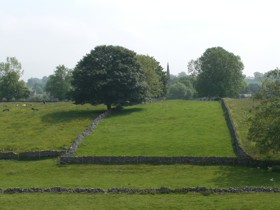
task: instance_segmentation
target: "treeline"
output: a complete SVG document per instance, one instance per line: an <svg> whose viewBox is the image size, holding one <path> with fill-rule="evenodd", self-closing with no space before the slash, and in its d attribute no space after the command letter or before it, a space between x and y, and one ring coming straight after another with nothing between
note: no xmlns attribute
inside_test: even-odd
<svg viewBox="0 0 280 210"><path fill-rule="evenodd" d="M260 91L265 74L255 72L254 77L245 77L242 73L244 66L239 56L229 52L220 47L209 48L204 52L202 56L195 60L191 60L188 64L187 69L188 74L181 72L177 76L170 74L168 65L166 73L155 57L147 55L139 55L132 51L122 47L116 46L98 46L78 62L74 69L70 69L63 65L58 65L51 76L40 78L30 78L26 83L19 78L24 74L20 63L15 57L7 58L6 62L0 63L0 99L9 101L19 99L54 100L73 100L77 102L89 102L94 104L98 103L117 104L126 101L146 101L159 98L178 99L190 99L200 97L240 97L240 93L245 97L255 95Z"/></svg>

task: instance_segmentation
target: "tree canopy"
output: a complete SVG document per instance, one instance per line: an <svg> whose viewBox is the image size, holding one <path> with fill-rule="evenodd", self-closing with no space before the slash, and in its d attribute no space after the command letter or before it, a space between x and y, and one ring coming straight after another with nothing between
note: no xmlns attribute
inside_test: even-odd
<svg viewBox="0 0 280 210"><path fill-rule="evenodd" d="M238 95L243 86L243 78L242 71L244 67L240 57L233 54L227 51L220 47L214 47L206 50L200 58L195 62L189 63L189 68L197 71L193 74L195 75L197 74L196 88L199 96L204 96L211 97L215 96L226 97L233 97ZM193 68L192 65L197 65Z"/></svg>
<svg viewBox="0 0 280 210"><path fill-rule="evenodd" d="M56 98L57 98L60 100L70 99L70 93L72 88L71 86L72 74L72 70L67 68L63 65L58 65L60 66L57 66L55 71L53 75L50 75L48 80L45 86L45 90L49 93L51 97Z"/></svg>
<svg viewBox="0 0 280 210"><path fill-rule="evenodd" d="M21 64L15 57L8 57L6 61L7 62L1 62L0 65L0 99L6 98L8 101L12 99L26 98L29 96L30 92L26 86L25 85L24 81L20 80L21 75L22 76L23 72Z"/></svg>
<svg viewBox="0 0 280 210"><path fill-rule="evenodd" d="M157 98L162 97L166 95L167 87L167 78L166 74L163 70L158 61L154 58L150 56L146 55L137 55L136 57L144 74L144 78L146 82L148 85L148 95L146 95L150 98Z"/></svg>
<svg viewBox="0 0 280 210"><path fill-rule="evenodd" d="M102 46L98 46L78 62L73 72L73 96L75 103L80 104L86 103L97 104L104 103L110 110L112 105L117 105L127 101L134 102L139 102L145 100L147 93L147 84L145 81L144 73L137 61L135 52L119 46L108 46L104 45Z"/></svg>
<svg viewBox="0 0 280 210"><path fill-rule="evenodd" d="M279 153L280 151L280 90L280 69L275 69L265 74L259 97L260 97L261 101L260 105L255 108L255 114L251 121L251 126L248 133L248 137L251 141L256 143L256 144L262 152L268 152Z"/></svg>

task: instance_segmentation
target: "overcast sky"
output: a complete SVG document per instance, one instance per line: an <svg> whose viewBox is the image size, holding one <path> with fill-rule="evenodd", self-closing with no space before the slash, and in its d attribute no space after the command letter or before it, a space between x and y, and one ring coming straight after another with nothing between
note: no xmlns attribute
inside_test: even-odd
<svg viewBox="0 0 280 210"><path fill-rule="evenodd" d="M276 0L0 0L0 62L4 62L6 58L15 56L22 64L24 71L23 80L34 76L39 78L53 74L56 66L63 64L70 68L74 68L78 61L97 45L120 45L141 54L153 56L165 70L168 61L171 73L176 74L183 71L187 72L187 64L192 59L196 59L202 55L207 48L220 46L228 51L240 56L245 66L244 74L251 75L255 72L266 72L280 66L280 38L279 15L280 1Z"/></svg>

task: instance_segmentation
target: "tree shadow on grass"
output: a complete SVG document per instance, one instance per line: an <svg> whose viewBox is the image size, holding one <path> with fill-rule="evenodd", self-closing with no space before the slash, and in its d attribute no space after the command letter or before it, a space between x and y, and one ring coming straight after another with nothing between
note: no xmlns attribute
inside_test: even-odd
<svg viewBox="0 0 280 210"><path fill-rule="evenodd" d="M119 117L122 116L129 115L133 113L140 112L144 110L143 108L127 108L126 110L126 108L121 110L115 111L114 111L112 115L109 116L109 118Z"/></svg>
<svg viewBox="0 0 280 210"><path fill-rule="evenodd" d="M228 187L249 186L270 186L279 187L280 185L280 173L274 172L272 172L267 169L262 169L255 167L236 166L236 167L221 166L219 170L217 172L215 178L210 181L215 182L216 186L223 187Z"/></svg>
<svg viewBox="0 0 280 210"><path fill-rule="evenodd" d="M73 110L69 111L62 111L50 113L45 115L41 118L43 122L49 123L53 123L68 122L74 120L85 120L83 119L93 120L99 115L105 111L103 110Z"/></svg>

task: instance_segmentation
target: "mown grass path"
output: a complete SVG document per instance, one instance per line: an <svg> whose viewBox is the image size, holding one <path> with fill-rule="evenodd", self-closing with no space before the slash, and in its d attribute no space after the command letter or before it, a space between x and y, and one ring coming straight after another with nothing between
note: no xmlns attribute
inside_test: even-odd
<svg viewBox="0 0 280 210"><path fill-rule="evenodd" d="M116 155L126 155L135 156L139 155L162 156L235 156L232 147L230 134L219 102L186 101L180 100L163 101L127 107L120 112L112 115L102 121L91 135L85 138L77 150L76 155L103 155L107 156Z"/></svg>

